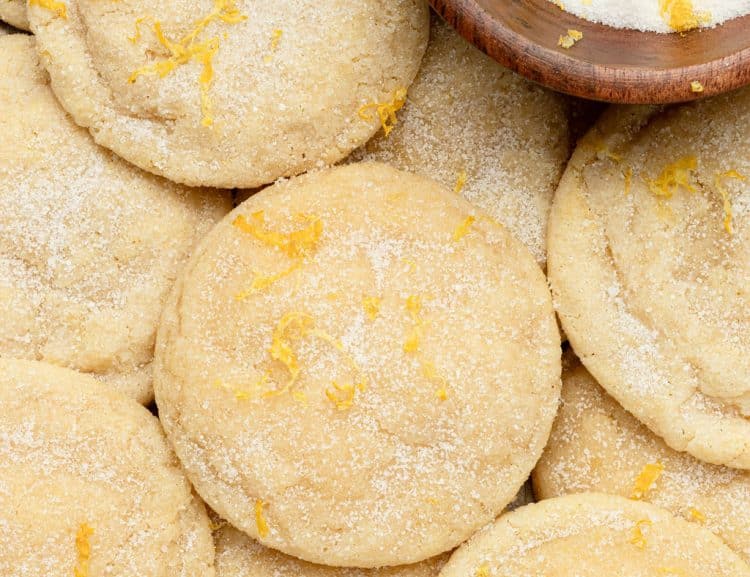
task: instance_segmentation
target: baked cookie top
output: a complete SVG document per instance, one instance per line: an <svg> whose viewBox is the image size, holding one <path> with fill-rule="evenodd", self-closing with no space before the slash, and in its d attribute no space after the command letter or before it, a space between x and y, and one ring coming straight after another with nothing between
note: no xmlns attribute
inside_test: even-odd
<svg viewBox="0 0 750 577"><path fill-rule="evenodd" d="M0 20L1 20L19 29L25 30L29 30L29 25L25 0L0 0ZM0 26L0 34L3 34L3 30Z"/></svg>
<svg viewBox="0 0 750 577"><path fill-rule="evenodd" d="M452 28L437 18L433 18L430 41L419 72L409 91L404 108L398 115L398 122L387 137L382 132L351 156L353 160L377 160L433 178L445 186L455 191L502 224L527 246L539 263L544 267L546 260L546 225L552 199L569 154L568 104L565 97L526 80L500 65L459 36Z"/></svg>
<svg viewBox="0 0 750 577"><path fill-rule="evenodd" d="M325 164L337 162L366 141L380 128L379 114L397 106L416 73L427 42L430 16L425 0L285 0L122 0L115 3L95 0L68 0L47 6L30 6L29 15L57 96L79 125L89 128L96 141L140 167L184 184L251 188Z"/></svg>
<svg viewBox="0 0 750 577"><path fill-rule="evenodd" d="M527 506L505 515L484 529L456 551L441 572L441 577L489 576L494 577L581 577L646 577L650 576L681 577L725 576L742 577L750 575L750 567L709 530L675 517L653 505L616 496L589 493L551 499Z"/></svg>
<svg viewBox="0 0 750 577"><path fill-rule="evenodd" d="M208 519L203 505L195 496L155 417L144 408L86 375L43 363L0 359L0 550L0 574L6 577L57 577L113 575L147 575L151 577L177 577L195 575L214 577L214 551Z"/></svg>
<svg viewBox="0 0 750 577"><path fill-rule="evenodd" d="M95 144L88 133L74 124L58 104L49 88L49 79L37 60L33 37L17 34L0 37L0 109L11 112L0 114L0 270L0 356L41 360L95 375L141 403L152 399L151 364L157 324L166 295L195 241L231 208L229 195L215 191L187 189L136 169Z"/></svg>
<svg viewBox="0 0 750 577"><path fill-rule="evenodd" d="M224 525L214 533L216 548L216 577L267 577L271 575L282 575L286 577L437 577L441 568L448 559L447 553L428 560L410 565L369 569L363 569L317 565L303 561L266 547L229 525Z"/></svg>
<svg viewBox="0 0 750 577"><path fill-rule="evenodd" d="M562 324L577 354L599 383L623 406L678 451L686 451L704 461L740 468L750 468L750 265L750 157L745 152L750 149L750 90L746 89L706 101L663 111L644 107L612 108L578 147L558 189L550 219L548 271Z"/></svg>
<svg viewBox="0 0 750 577"><path fill-rule="evenodd" d="M565 494L592 491L643 499L713 531L746 560L750 560L750 472L707 464L699 461L687 454L675 452L606 394L573 355L568 355L563 373L563 401L545 452L534 472L534 489L538 498L545 499Z"/></svg>
<svg viewBox="0 0 750 577"><path fill-rule="evenodd" d="M313 173L266 188L238 207L205 238L176 286L162 318L156 353L155 386L161 419L198 492L224 519L264 544L308 561L329 565L369 567L415 563L451 549L497 515L511 501L530 473L546 442L559 399L560 341L544 276L527 249L502 228L435 181L368 162Z"/></svg>

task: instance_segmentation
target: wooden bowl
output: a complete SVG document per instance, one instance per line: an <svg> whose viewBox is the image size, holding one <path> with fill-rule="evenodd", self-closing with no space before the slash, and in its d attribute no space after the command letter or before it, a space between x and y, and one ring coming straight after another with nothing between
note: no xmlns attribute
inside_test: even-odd
<svg viewBox="0 0 750 577"><path fill-rule="evenodd" d="M457 29L460 34L499 62L532 80L559 91L585 98L622 103L666 103L688 101L725 92L750 83L750 16L738 18L711 29L694 30L686 34L662 34L618 29L590 22L563 11L547 0L430 0L435 10ZM569 49L558 47L558 40L569 28L581 31L584 38ZM705 89L700 94L691 90L692 81L699 81Z"/></svg>

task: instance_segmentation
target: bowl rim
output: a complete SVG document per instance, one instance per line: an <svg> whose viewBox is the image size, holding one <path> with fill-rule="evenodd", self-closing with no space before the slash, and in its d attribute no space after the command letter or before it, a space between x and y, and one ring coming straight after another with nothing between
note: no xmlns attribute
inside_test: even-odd
<svg viewBox="0 0 750 577"><path fill-rule="evenodd" d="M488 4L499 3L503 0L429 0L435 11L457 30L462 36L500 63L531 80L558 91L584 98L616 103L639 104L664 104L694 100L734 90L750 83L750 32L746 33L747 45L738 51L686 66L669 68L629 63L621 66L589 61L577 57L576 46L568 50L535 42L507 25L487 8ZM548 0L540 0L560 14L560 32L577 25L591 31L593 26L601 30L615 32L633 42L653 42L655 37L670 42L682 35L617 29L587 21L561 10ZM750 14L733 19L715 28L700 29L689 33L713 36L744 27L750 30ZM523 5L528 9L528 1L504 0L511 10ZM703 92L695 92L690 88L693 80L701 81Z"/></svg>

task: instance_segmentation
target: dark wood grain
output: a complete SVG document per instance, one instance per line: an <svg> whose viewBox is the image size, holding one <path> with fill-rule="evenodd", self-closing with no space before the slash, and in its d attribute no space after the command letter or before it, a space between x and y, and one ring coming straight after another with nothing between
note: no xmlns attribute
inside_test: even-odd
<svg viewBox="0 0 750 577"><path fill-rule="evenodd" d="M501 63L530 79L560 91L585 98L624 103L665 103L686 101L722 93L750 83L750 15L735 19L715 28L692 31L686 34L660 34L616 29L583 20L563 11L547 0L430 0L435 10L457 29L461 35ZM585 35L574 47L566 50L557 46L558 38L568 29L577 29ZM704 93L693 93L690 84L696 79L704 86Z"/></svg>

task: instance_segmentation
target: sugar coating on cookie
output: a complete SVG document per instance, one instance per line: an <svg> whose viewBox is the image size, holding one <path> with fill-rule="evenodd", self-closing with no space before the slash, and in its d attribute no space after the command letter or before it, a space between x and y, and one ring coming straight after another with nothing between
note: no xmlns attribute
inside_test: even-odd
<svg viewBox="0 0 750 577"><path fill-rule="evenodd" d="M732 548L746 559L750 559L750 472L707 464L699 461L687 454L674 451L627 412L599 387L595 380L573 355L569 355L563 374L563 401L545 452L534 472L534 486L537 497L545 499L565 494L592 491L620 495L624 497L637 496L716 533Z"/></svg>
<svg viewBox="0 0 750 577"><path fill-rule="evenodd" d="M33 4L28 12L57 96L79 125L89 128L97 142L146 170L189 185L251 188L338 161L368 140L395 109L416 74L429 34L429 13L426 0L292 0L270 2L266 0L124 0L112 3L95 0L65 0L65 13Z"/></svg>
<svg viewBox="0 0 750 577"><path fill-rule="evenodd" d="M428 47L419 72L409 91L404 109L399 113L398 122L388 137L379 134L353 155L352 160L377 160L431 177L458 193L505 226L526 245L543 267L546 260L546 224L552 198L569 153L568 105L565 98L528 81L501 66L460 37L449 25L434 17Z"/></svg>
<svg viewBox="0 0 750 577"><path fill-rule="evenodd" d="M311 562L342 566L374 567L418 562L455 547L502 510L525 482L547 439L559 398L560 342L544 276L529 252L503 228L436 182L377 163L367 163L336 168L281 182L253 196L227 217L201 243L166 307L159 333L155 367L155 391L161 419L196 489L212 508L238 528L267 545Z"/></svg>
<svg viewBox="0 0 750 577"><path fill-rule="evenodd" d="M214 533L216 548L216 577L266 577L270 575L282 575L286 577L436 577L448 558L448 553L412 565L366 569L339 567L331 567L309 563L286 555L278 551L265 547L226 523Z"/></svg>
<svg viewBox="0 0 750 577"><path fill-rule="evenodd" d="M42 360L92 374L139 401L147 402L152 398L151 365L157 322L168 292L195 241L231 209L229 195L215 191L188 189L136 169L95 144L86 130L77 127L58 104L36 56L33 37L19 34L0 37L0 109L8 112L0 116L0 247L0 356Z"/></svg>
<svg viewBox="0 0 750 577"><path fill-rule="evenodd" d="M25 0L0 0L0 20L1 20L21 30L29 30L29 25ZM3 30L0 26L0 34L3 34Z"/></svg>
<svg viewBox="0 0 750 577"><path fill-rule="evenodd" d="M180 577L186 575L214 576L214 549L205 506L196 498L157 420L146 409L86 375L34 361L0 360L0 528L0 573L5 577L58 577L112 575L147 575L157 577Z"/></svg>
<svg viewBox="0 0 750 577"><path fill-rule="evenodd" d="M750 469L750 313L750 158L744 153L750 145L750 90L743 90L717 98L664 111L645 107L612 108L577 148L558 189L550 218L548 270L563 328L578 356L599 383L628 410L675 449L712 463Z"/></svg>
<svg viewBox="0 0 750 577"><path fill-rule="evenodd" d="M440 577L599 577L603 575L630 576L700 577L704 575L742 577L750 576L750 567L709 530L675 517L654 505L604 494L588 493L541 501L502 516L492 525L485 528L457 550L440 573Z"/></svg>

